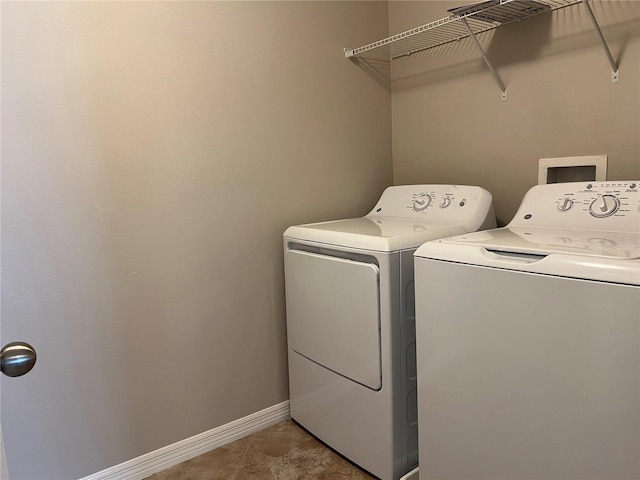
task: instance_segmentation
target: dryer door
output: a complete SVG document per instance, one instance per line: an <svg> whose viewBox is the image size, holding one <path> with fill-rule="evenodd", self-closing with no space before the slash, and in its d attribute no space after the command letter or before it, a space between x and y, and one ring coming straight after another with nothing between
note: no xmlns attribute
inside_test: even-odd
<svg viewBox="0 0 640 480"><path fill-rule="evenodd" d="M374 264L289 249L285 256L288 335L291 348L297 353L335 372L372 389L379 390L381 386L379 281L379 267Z"/></svg>

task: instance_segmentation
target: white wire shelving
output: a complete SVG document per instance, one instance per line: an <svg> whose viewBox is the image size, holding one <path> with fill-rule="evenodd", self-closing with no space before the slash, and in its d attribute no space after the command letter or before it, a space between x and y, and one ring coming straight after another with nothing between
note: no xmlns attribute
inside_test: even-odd
<svg viewBox="0 0 640 480"><path fill-rule="evenodd" d="M357 48L344 48L345 58L365 57L365 53L384 50L384 56L392 60L396 59L465 39L470 38L478 49L486 65L494 77L502 93L502 98L506 101L506 87L477 39L477 35L497 28L504 25L579 4L584 6L599 37L612 70L612 82L618 82L618 67L611 54L605 39L589 4L589 0L490 0L451 9L449 16Z"/></svg>

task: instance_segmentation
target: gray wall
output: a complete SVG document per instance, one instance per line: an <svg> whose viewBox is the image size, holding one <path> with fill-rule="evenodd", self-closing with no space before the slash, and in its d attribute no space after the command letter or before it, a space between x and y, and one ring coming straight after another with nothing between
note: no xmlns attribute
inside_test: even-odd
<svg viewBox="0 0 640 480"><path fill-rule="evenodd" d="M3 381L3 426L9 466L15 478L75 478L87 475L288 400L285 317L281 235L288 225L365 214L392 180L390 91L343 57L342 48L388 35L388 3L384 2L2 2L2 342L25 339L38 348L39 360L33 372L17 381ZM29 398L25 404L15 405L15 398Z"/></svg>
<svg viewBox="0 0 640 480"><path fill-rule="evenodd" d="M508 100L502 103L499 89L471 41L466 40L396 61L393 65L392 117L394 180L396 184L427 183L456 183L480 185L492 191L499 223L506 223L511 219L525 192L537 182L538 158L607 154L609 158L608 179L640 179L640 2L632 1L591 2L613 55L620 63L620 84L611 84L609 65L583 6L579 5L503 27L479 37L507 87ZM390 33L394 34L448 16L447 9L466 2L425 1L419 2L390 1Z"/></svg>

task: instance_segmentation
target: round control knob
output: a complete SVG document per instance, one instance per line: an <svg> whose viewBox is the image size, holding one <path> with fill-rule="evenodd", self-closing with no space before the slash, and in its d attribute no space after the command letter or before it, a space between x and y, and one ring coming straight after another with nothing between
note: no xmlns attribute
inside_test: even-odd
<svg viewBox="0 0 640 480"><path fill-rule="evenodd" d="M442 208L447 208L451 203L451 198L449 197L444 197L439 204L439 207Z"/></svg>
<svg viewBox="0 0 640 480"><path fill-rule="evenodd" d="M426 209L430 204L432 200L430 195L426 194L420 194L417 198L413 200L413 209L416 211L422 211Z"/></svg>
<svg viewBox="0 0 640 480"><path fill-rule="evenodd" d="M574 206L574 202L572 199L568 198L564 198L558 205L558 210L562 212L566 212L570 210Z"/></svg>
<svg viewBox="0 0 640 480"><path fill-rule="evenodd" d="M589 205L589 211L591 215L597 218L603 218L608 217L616 213L620 207L620 203L617 197L613 195L600 195Z"/></svg>

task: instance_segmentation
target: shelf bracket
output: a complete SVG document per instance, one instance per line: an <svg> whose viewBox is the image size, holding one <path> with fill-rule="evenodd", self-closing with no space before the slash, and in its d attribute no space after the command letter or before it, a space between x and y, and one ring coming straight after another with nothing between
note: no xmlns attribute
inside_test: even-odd
<svg viewBox="0 0 640 480"><path fill-rule="evenodd" d="M488 69L489 69L498 85L502 93L502 100L505 101L507 100L507 95L506 88L500 76L491 63L489 59L472 30L468 23L466 18L462 18L461 21L468 33L470 37L479 51Z"/></svg>
<svg viewBox="0 0 640 480"><path fill-rule="evenodd" d="M590 18L594 28L595 29L606 55L612 70L612 74L611 77L612 83L619 83L619 68L611 53L600 27L594 14L589 4L589 0L582 0L582 2L588 15Z"/></svg>

